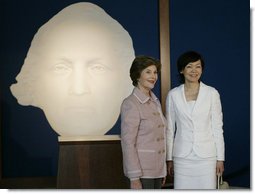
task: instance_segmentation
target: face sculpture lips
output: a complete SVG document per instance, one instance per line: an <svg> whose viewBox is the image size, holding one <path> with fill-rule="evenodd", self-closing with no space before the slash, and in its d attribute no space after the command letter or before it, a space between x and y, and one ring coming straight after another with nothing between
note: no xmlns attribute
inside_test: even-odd
<svg viewBox="0 0 255 194"><path fill-rule="evenodd" d="M91 115L95 113L95 111L96 113L95 108L87 106L72 106L65 108L65 111L69 112L70 114L70 112L83 114L84 116L84 114L87 115Z"/></svg>

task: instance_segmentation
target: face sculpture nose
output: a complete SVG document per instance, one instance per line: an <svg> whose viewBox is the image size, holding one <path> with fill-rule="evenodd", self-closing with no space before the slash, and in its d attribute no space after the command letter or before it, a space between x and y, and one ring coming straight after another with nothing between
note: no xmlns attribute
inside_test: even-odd
<svg viewBox="0 0 255 194"><path fill-rule="evenodd" d="M72 75L70 87L70 93L74 95L82 95L88 93L90 93L89 80L88 72L87 72L83 69L77 68L73 71Z"/></svg>

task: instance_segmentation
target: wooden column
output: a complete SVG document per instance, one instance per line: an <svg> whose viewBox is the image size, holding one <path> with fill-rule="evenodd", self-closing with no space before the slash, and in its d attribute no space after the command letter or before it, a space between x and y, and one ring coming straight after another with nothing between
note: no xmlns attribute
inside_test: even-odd
<svg viewBox="0 0 255 194"><path fill-rule="evenodd" d="M170 89L170 81L171 83L170 74L170 20L169 7L170 5L169 0L159 0L159 16L160 36L160 59L162 64L161 75L161 100L163 113L165 113L165 104L167 95Z"/></svg>
<svg viewBox="0 0 255 194"><path fill-rule="evenodd" d="M121 148L120 139L118 135L107 135L103 136L79 137L59 137L59 161L57 181L57 188L60 189L124 189L129 187L123 173L122 160L122 152Z"/></svg>

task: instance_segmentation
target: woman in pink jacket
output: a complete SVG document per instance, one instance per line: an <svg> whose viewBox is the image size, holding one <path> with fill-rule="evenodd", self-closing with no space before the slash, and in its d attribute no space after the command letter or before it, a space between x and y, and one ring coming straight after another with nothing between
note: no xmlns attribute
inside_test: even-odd
<svg viewBox="0 0 255 194"><path fill-rule="evenodd" d="M166 126L166 121L162 113L160 102L151 90L153 89L158 78L158 74L161 68L161 63L157 60L153 58L145 56L137 56L133 62L130 71L130 76L135 87L131 95L124 100L121 107L121 141L123 156L123 162L124 172L130 181L130 188L135 189L159 189L164 182L166 174L166 140L165 136Z"/></svg>

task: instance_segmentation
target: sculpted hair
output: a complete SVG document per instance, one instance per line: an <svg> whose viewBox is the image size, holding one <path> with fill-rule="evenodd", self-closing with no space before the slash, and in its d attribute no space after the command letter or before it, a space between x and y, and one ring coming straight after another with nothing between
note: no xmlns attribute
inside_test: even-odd
<svg viewBox="0 0 255 194"><path fill-rule="evenodd" d="M152 65L155 65L157 69L157 72L160 73L161 69L161 65L160 61L154 58L147 56L137 56L134 60L131 66L130 71L130 75L132 82L133 85L136 86L138 85L138 79L140 78L141 74L142 71L146 68Z"/></svg>

